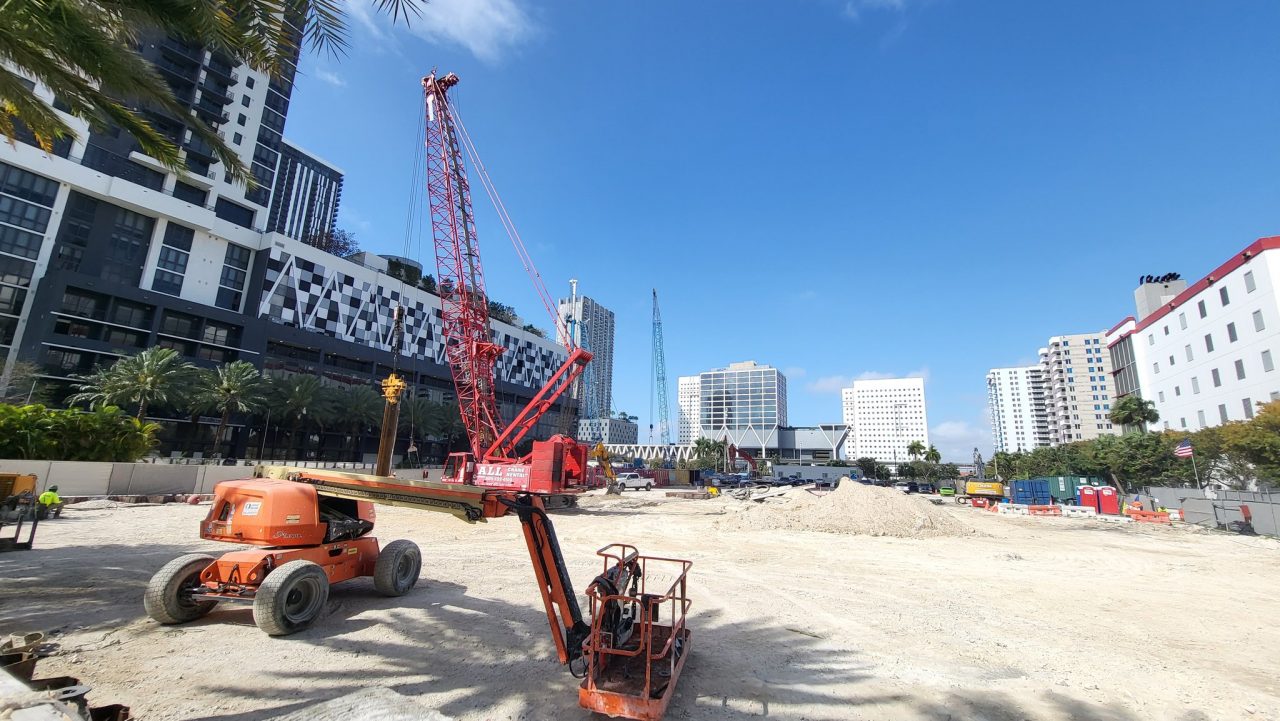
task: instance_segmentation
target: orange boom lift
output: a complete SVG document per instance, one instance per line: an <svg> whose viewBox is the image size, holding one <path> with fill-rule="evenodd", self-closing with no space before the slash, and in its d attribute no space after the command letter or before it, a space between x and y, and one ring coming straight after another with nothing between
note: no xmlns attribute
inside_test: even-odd
<svg viewBox="0 0 1280 721"><path fill-rule="evenodd" d="M592 356L582 349L569 347L568 359L510 424L500 423L494 392L494 363L504 349L493 342L467 183L458 140L470 144L445 94L458 80L453 73L438 79L434 74L423 79L426 120L427 177L447 355L472 451L451 455L441 482L399 479L389 475L400 403L406 384L394 371L382 384L386 403L377 466L373 475L260 465L251 479L218 483L210 511L200 526L200 537L247 546L216 557L195 553L171 561L152 577L143 602L149 615L163 624L183 623L205 615L221 602L252 603L254 622L269 635L285 635L311 626L323 610L331 584L370 575L378 592L394 597L408 593L418 581L423 555L413 541L395 540L382 547L372 534L376 503L449 513L470 524L511 515L519 519L559 658L580 681L579 704L584 708L612 716L655 721L663 716L690 649L687 584L690 561L640 555L632 545L612 544L597 550L603 569L587 588L588 616L579 607L548 509L572 505L584 479L586 446L560 434L532 444L532 452L518 457L513 450L580 375ZM391 347L394 359L399 357L405 313L396 307ZM509 221L480 166L485 183L509 229Z"/></svg>

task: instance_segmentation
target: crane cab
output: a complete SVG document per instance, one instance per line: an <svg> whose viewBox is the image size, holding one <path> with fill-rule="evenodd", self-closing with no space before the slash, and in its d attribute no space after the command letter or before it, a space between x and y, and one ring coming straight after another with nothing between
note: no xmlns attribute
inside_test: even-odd
<svg viewBox="0 0 1280 721"><path fill-rule="evenodd" d="M471 484L474 480L476 468L476 464L471 454L466 452L449 453L442 474L441 481L447 483L458 483Z"/></svg>

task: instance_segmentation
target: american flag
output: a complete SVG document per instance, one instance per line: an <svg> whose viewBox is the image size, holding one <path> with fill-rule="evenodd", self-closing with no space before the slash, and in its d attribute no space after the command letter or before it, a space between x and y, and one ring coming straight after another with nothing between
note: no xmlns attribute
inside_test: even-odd
<svg viewBox="0 0 1280 721"><path fill-rule="evenodd" d="M1173 452L1175 456L1182 458L1193 457L1193 447L1189 439L1184 439L1181 443L1176 446Z"/></svg>

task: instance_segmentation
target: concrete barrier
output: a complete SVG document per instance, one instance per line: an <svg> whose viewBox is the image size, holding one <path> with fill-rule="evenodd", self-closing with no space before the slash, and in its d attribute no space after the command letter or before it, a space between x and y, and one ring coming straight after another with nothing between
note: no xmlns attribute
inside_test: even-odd
<svg viewBox="0 0 1280 721"><path fill-rule="evenodd" d="M17 459L13 460L0 460L0 472L36 474L38 490L42 491L56 484L62 497L120 496L159 496L179 494L211 494L216 484L222 481L252 477L253 468L248 466L180 465L139 463L80 462L66 461L34 461Z"/></svg>
<svg viewBox="0 0 1280 721"><path fill-rule="evenodd" d="M1029 515L1029 506L1022 504L999 503L997 507L997 513L1005 515Z"/></svg>
<svg viewBox="0 0 1280 721"><path fill-rule="evenodd" d="M1134 522L1132 518L1125 516L1120 516L1101 514L1099 514L1095 517L1099 520L1112 523L1130 523Z"/></svg>
<svg viewBox="0 0 1280 721"><path fill-rule="evenodd" d="M1094 517L1098 516L1097 509L1092 507L1078 506L1061 506L1062 515L1068 517Z"/></svg>

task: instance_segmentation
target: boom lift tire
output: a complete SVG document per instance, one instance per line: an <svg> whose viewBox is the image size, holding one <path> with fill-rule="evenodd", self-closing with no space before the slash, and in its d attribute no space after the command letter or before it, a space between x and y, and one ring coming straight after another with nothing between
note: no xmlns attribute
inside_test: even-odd
<svg viewBox="0 0 1280 721"><path fill-rule="evenodd" d="M374 584L377 591L386 596L395 597L404 595L417 584L421 568L421 553L419 547L411 541L402 539L390 542L380 551L375 565Z"/></svg>
<svg viewBox="0 0 1280 721"><path fill-rule="evenodd" d="M313 624L324 608L329 595L329 580L323 568L317 564L307 560L296 560L284 564L268 573L258 589L253 606L253 615L255 623L261 630L272 636L288 635L304 629Z"/></svg>
<svg viewBox="0 0 1280 721"><path fill-rule="evenodd" d="M195 601L189 597L192 590L200 585L200 573L216 560L212 556L201 554L187 554L172 560L155 573L149 582L144 597L144 609L151 618L163 624L179 624L194 620L206 614L214 608L216 601Z"/></svg>

